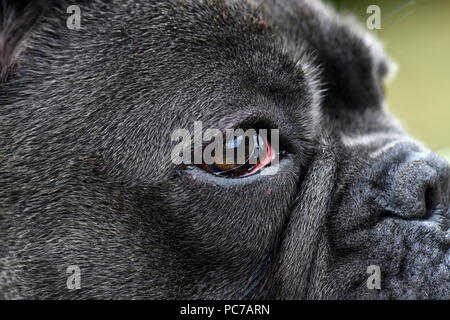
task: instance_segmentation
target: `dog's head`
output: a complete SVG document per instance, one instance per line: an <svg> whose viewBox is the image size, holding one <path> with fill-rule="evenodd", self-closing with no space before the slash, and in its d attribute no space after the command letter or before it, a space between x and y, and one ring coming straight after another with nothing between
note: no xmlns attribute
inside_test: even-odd
<svg viewBox="0 0 450 320"><path fill-rule="evenodd" d="M449 298L449 165L409 137L385 110L382 85L391 67L379 44L350 18L339 16L318 1L249 1L241 4L230 1L152 1L104 2L100 0L81 6L81 30L66 28L66 7L61 3L50 6L31 32L28 21L10 19L4 21L2 67L3 82L0 88L0 128L1 132L0 171L0 295L7 298L27 297L178 298ZM232 128L279 129L279 170L273 175L262 174L264 170L246 170L247 174L219 175L208 166L179 164L173 162L173 132L183 128L194 135L194 121L221 131ZM81 290L68 290L66 268L75 265L81 269ZM24 38L10 35L19 29ZM9 11L24 15L27 9Z"/></svg>

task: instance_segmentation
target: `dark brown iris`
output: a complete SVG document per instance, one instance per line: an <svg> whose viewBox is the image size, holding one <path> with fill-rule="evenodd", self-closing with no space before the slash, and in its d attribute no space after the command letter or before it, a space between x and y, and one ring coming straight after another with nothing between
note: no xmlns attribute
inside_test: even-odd
<svg viewBox="0 0 450 320"><path fill-rule="evenodd" d="M232 141L224 143L223 151L222 154L213 154L214 160L215 160L212 164L208 164L203 160L202 168L215 175L226 177L240 177L254 174L261 169L267 164L267 159L272 159L272 153L269 141L261 135L256 134L251 136L241 136L235 137Z"/></svg>

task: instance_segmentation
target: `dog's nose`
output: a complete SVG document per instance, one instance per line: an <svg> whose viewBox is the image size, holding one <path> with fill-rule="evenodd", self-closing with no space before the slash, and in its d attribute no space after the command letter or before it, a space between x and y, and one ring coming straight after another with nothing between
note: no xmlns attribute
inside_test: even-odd
<svg viewBox="0 0 450 320"><path fill-rule="evenodd" d="M410 219L426 219L436 214L446 215L449 209L450 187L450 166L446 161L434 153L412 151L406 152L395 153L388 166L383 166L386 180L385 191L381 201L377 201L387 210L400 217Z"/></svg>

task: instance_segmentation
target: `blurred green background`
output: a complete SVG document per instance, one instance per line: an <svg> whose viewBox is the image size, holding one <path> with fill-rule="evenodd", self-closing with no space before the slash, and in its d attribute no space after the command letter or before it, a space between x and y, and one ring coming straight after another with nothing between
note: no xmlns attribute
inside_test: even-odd
<svg viewBox="0 0 450 320"><path fill-rule="evenodd" d="M365 24L368 17L366 10L369 5L378 5L381 10L381 30L372 30L384 44L386 52L398 64L399 68L397 75L392 82L387 85L387 98L390 111L397 116L407 130L431 149L439 153L450 161L450 34L450 1L446 0L387 0L383 1L365 0L330 0L339 11L353 13Z"/></svg>

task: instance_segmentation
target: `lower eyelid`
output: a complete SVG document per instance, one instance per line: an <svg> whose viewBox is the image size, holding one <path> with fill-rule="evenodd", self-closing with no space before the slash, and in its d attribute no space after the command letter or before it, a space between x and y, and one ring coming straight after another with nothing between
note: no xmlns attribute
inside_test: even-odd
<svg viewBox="0 0 450 320"><path fill-rule="evenodd" d="M229 179L214 175L208 172L197 166L191 165L187 166L182 172L182 176L187 177L193 184L198 183L202 185L213 185L224 188L230 188L247 185L255 182L262 183L271 179L277 179L281 174L285 174L294 163L293 159L289 153L286 156L279 159L279 167L278 171L276 175L268 175L256 174L244 176L238 178L232 179L234 178ZM261 168L261 172L262 171L269 167Z"/></svg>

